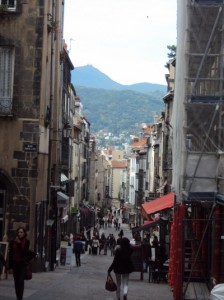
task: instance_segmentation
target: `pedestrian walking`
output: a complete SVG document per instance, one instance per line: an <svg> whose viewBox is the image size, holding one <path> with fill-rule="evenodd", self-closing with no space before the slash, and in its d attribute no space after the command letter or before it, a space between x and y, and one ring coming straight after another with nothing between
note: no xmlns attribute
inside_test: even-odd
<svg viewBox="0 0 224 300"><path fill-rule="evenodd" d="M100 241L99 250L99 255L100 255L102 250L104 250L104 254L105 254L105 250L104 249L106 242L106 237L104 233L102 233L101 236L100 240L99 243Z"/></svg>
<svg viewBox="0 0 224 300"><path fill-rule="evenodd" d="M111 252L111 256L115 255L114 254L116 244L116 240L113 234L111 234L110 237L109 241L109 245Z"/></svg>
<svg viewBox="0 0 224 300"><path fill-rule="evenodd" d="M121 229L119 235L121 238L122 238L124 234L123 229Z"/></svg>
<svg viewBox="0 0 224 300"><path fill-rule="evenodd" d="M26 266L29 262L31 260L35 257L35 253L29 250L30 245L30 241L27 239L27 235L26 231L23 227L19 227L16 232L16 238L12 241L10 241L9 246L9 270L13 269L13 273L15 289L17 300L21 300L23 299L24 287L24 283L26 270Z"/></svg>
<svg viewBox="0 0 224 300"><path fill-rule="evenodd" d="M76 262L77 267L81 266L81 253L83 253L83 249L84 247L83 240L82 242L80 236L78 236L76 241L74 243L74 250L75 254Z"/></svg>
<svg viewBox="0 0 224 300"><path fill-rule="evenodd" d="M73 235L73 253L75 253L75 251L74 246L76 240L77 242L78 236L78 235L79 234L75 233Z"/></svg>
<svg viewBox="0 0 224 300"><path fill-rule="evenodd" d="M82 250L82 253L86 253L84 252L87 251L88 246L87 239L84 233L84 232L85 231L81 232L80 236L80 240L82 241L84 246Z"/></svg>
<svg viewBox="0 0 224 300"><path fill-rule="evenodd" d="M99 244L99 239L97 239L94 235L92 241L91 245L92 249L92 253L93 255L97 255L98 250L100 243Z"/></svg>
<svg viewBox="0 0 224 300"><path fill-rule="evenodd" d="M1 244L0 247L0 275L2 275L3 270L4 266L6 269L6 261L4 255L4 254L1 249Z"/></svg>
<svg viewBox="0 0 224 300"><path fill-rule="evenodd" d="M86 233L88 241L92 240L91 239L91 228L89 225L86 229Z"/></svg>
<svg viewBox="0 0 224 300"><path fill-rule="evenodd" d="M120 294L122 293L123 295L123 300L127 300L128 288L129 274L134 271L134 267L131 259L131 255L133 250L131 248L129 239L125 237L123 237L121 241L120 246L115 252L115 255L112 263L108 270L108 274L109 273L113 270L115 274L117 283L117 299L120 300ZM123 288L122 292L121 289L121 288Z"/></svg>
<svg viewBox="0 0 224 300"><path fill-rule="evenodd" d="M120 246L121 242L123 238L123 234L121 231L118 235L118 237L116 243L117 246Z"/></svg>

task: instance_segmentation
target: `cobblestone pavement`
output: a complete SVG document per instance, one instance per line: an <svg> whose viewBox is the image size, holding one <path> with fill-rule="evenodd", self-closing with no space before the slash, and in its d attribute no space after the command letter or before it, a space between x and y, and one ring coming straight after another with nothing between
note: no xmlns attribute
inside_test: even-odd
<svg viewBox="0 0 224 300"><path fill-rule="evenodd" d="M25 282L24 300L57 300L62 299L66 300L70 299L83 300L116 300L116 293L106 291L104 287L107 274L107 270L112 261L113 257L108 252L107 256L102 254L97 256L89 255L87 251L81 258L81 267L76 267L75 264L74 255L73 254L71 268L61 267L57 267L55 271L49 272L33 273L33 279ZM129 284L128 300L140 300L144 299L155 300L172 300L173 298L172 293L167 283L148 283L148 274L144 272L144 278L140 281L140 273L131 273ZM0 281L0 300L11 300L16 299L14 289L12 275L9 275L9 279ZM100 234L104 230L106 237L109 233L113 233L117 239L118 232L113 228L108 229L101 229ZM124 232L124 236L131 237L131 234L127 224L122 224L121 227Z"/></svg>

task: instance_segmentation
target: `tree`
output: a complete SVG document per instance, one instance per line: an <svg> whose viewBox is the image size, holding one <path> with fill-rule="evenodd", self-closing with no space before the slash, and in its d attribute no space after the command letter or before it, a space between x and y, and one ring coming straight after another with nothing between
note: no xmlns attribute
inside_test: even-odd
<svg viewBox="0 0 224 300"><path fill-rule="evenodd" d="M176 56L176 46L174 45L168 45L167 48L169 51L167 54L168 58L171 59L175 58Z"/></svg>

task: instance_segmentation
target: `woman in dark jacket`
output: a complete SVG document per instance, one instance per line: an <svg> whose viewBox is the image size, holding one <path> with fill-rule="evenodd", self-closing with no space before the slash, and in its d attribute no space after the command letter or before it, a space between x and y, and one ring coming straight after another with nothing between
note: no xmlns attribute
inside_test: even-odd
<svg viewBox="0 0 224 300"><path fill-rule="evenodd" d="M134 270L131 258L132 250L130 246L130 242L128 238L124 237L121 241L120 246L115 252L115 255L112 263L108 270L108 274L109 273L113 270L116 276L117 286L117 299L120 300L120 296L121 284L123 281L123 300L127 300L128 286L129 274Z"/></svg>
<svg viewBox="0 0 224 300"><path fill-rule="evenodd" d="M26 265L30 259L31 260L35 256L33 252L29 251L30 242L28 241L26 237L27 235L25 230L23 227L19 227L16 232L16 238L12 241L9 244L9 269L12 269L13 271L14 282L16 295L17 296L17 300L23 300L24 285L25 273L26 269Z"/></svg>

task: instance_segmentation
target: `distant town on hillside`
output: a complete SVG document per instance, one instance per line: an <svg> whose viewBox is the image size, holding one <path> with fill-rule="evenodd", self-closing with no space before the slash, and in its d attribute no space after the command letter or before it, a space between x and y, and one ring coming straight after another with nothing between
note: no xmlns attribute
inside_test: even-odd
<svg viewBox="0 0 224 300"><path fill-rule="evenodd" d="M152 123L155 115L159 116L164 109L163 96L165 95L167 87L165 85L146 83L139 83L131 85L122 85L112 80L106 75L90 65L80 67L76 67L72 73L72 82L84 108L87 118L91 125L91 134L96 136L98 146L123 148L123 144L131 141L133 135L139 135L144 124Z"/></svg>

